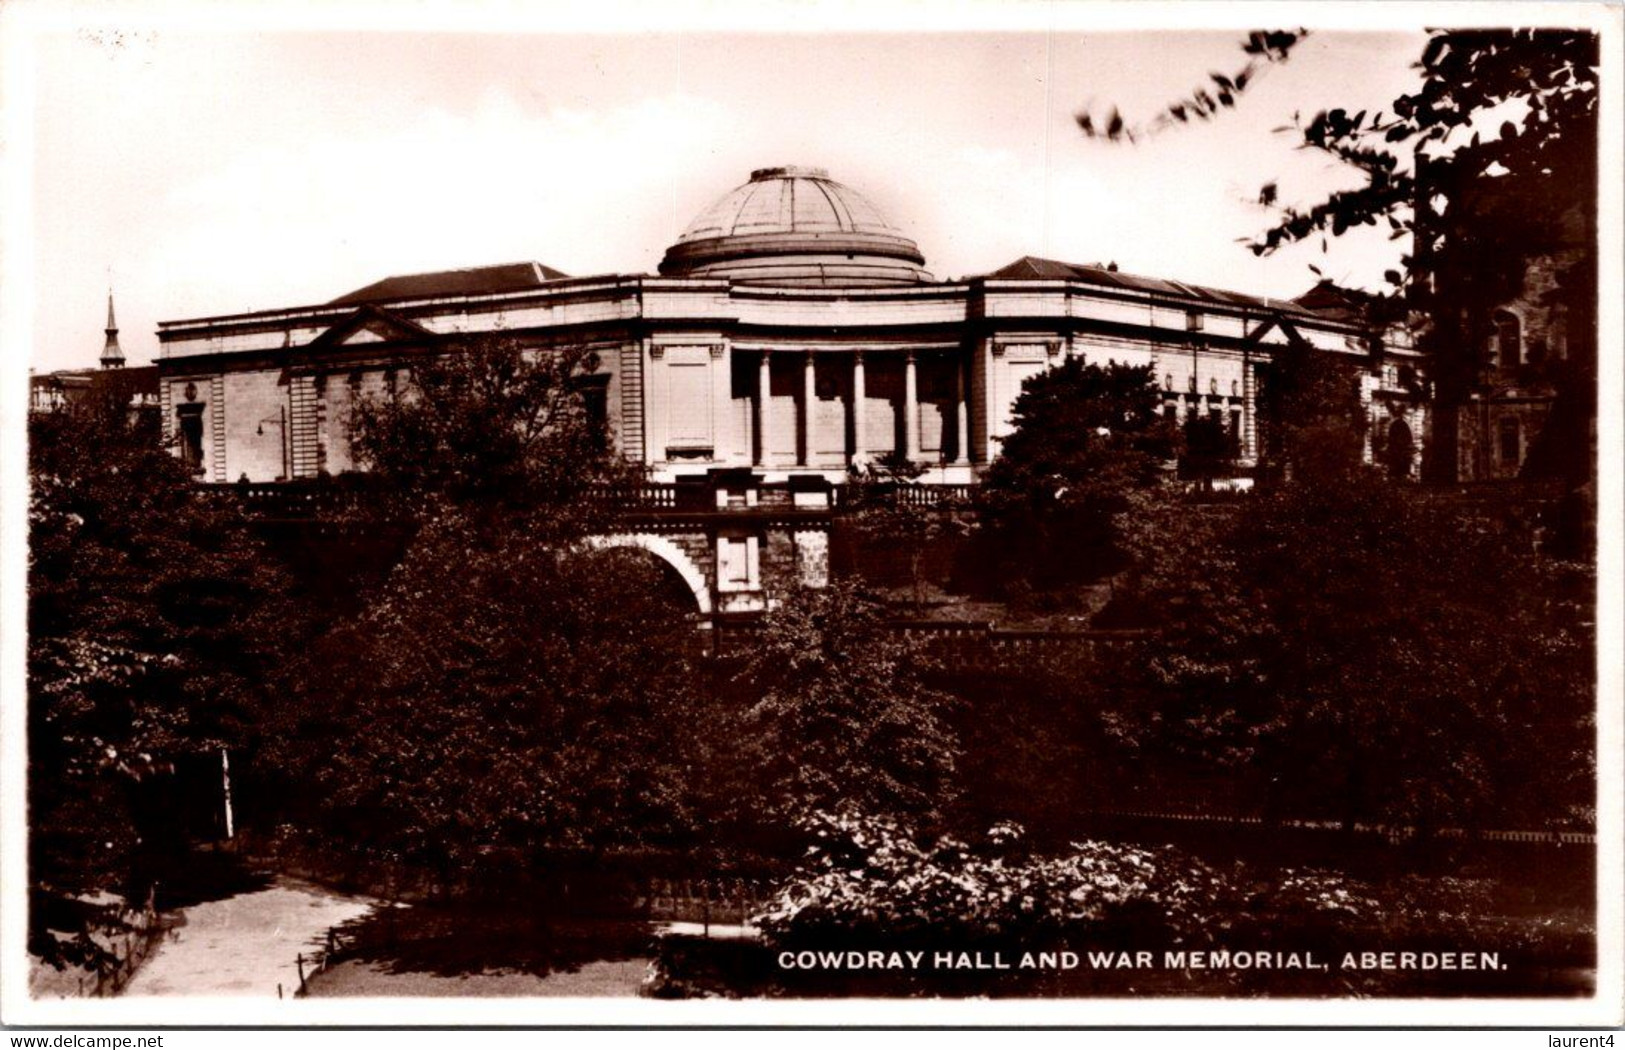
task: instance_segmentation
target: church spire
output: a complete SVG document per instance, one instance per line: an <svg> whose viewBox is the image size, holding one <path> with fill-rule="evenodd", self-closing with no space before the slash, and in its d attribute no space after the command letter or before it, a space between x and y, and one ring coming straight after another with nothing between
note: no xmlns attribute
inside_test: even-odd
<svg viewBox="0 0 1625 1050"><path fill-rule="evenodd" d="M125 358L118 340L118 329L114 313L113 297L110 290L108 298L108 310L105 345L100 358L100 363L103 368L122 368L125 364Z"/></svg>

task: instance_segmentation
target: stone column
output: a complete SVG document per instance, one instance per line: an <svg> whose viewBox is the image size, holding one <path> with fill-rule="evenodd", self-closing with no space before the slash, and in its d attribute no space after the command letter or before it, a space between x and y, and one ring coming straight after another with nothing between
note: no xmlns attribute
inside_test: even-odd
<svg viewBox="0 0 1625 1050"><path fill-rule="evenodd" d="M912 351L907 351L905 361L904 408L904 454L909 462L915 462L919 457L918 407L916 354Z"/></svg>
<svg viewBox="0 0 1625 1050"><path fill-rule="evenodd" d="M969 446L970 438L968 426L969 421L966 372L966 363L957 352L950 356L953 363L955 380L956 430L956 446L954 464L963 466L969 462Z"/></svg>
<svg viewBox="0 0 1625 1050"><path fill-rule="evenodd" d="M852 390L853 434L853 448L852 462L859 466L866 460L866 381L863 351L858 351L853 354Z"/></svg>
<svg viewBox="0 0 1625 1050"><path fill-rule="evenodd" d="M980 355L983 372L983 398L978 408L981 425L980 454L982 463L992 463L997 457L1000 447L997 440L998 418L1000 414L1000 377L1004 348L989 337L982 341Z"/></svg>
<svg viewBox="0 0 1625 1050"><path fill-rule="evenodd" d="M712 402L711 406L712 430L712 462L739 462L738 455L748 456L748 434L746 438L747 449L740 450L737 435L737 417L731 410L731 374L730 351L725 343L714 343L709 346Z"/></svg>
<svg viewBox="0 0 1625 1050"><path fill-rule="evenodd" d="M762 350L759 367L756 400L758 445L754 464L765 467L769 465L770 451L771 352Z"/></svg>
<svg viewBox="0 0 1625 1050"><path fill-rule="evenodd" d="M804 365L802 411L800 419L801 439L798 448L798 464L804 466L811 465L813 460L813 448L814 411L816 396L815 371L814 355L810 350L804 353Z"/></svg>
<svg viewBox="0 0 1625 1050"><path fill-rule="evenodd" d="M1242 457L1256 463L1259 458L1258 435L1256 413L1256 377L1254 363L1249 352L1244 348L1242 366L1242 408L1243 414L1242 439Z"/></svg>

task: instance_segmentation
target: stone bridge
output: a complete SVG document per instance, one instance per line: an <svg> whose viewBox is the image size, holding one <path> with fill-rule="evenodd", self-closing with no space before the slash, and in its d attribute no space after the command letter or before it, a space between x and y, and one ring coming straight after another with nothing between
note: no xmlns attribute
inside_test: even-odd
<svg viewBox="0 0 1625 1050"><path fill-rule="evenodd" d="M648 482L596 489L590 498L603 501L613 524L590 542L598 546L643 550L663 563L692 597L700 627L731 619L751 619L767 609L777 595L799 586L822 587L829 581L831 524L851 492L819 475L795 476L769 483L750 469L724 469L672 482ZM365 488L320 481L211 485L210 490L235 494L251 517L266 522L307 523L328 519L347 502L365 498ZM892 498L923 506L968 498L971 485L910 486L894 490Z"/></svg>

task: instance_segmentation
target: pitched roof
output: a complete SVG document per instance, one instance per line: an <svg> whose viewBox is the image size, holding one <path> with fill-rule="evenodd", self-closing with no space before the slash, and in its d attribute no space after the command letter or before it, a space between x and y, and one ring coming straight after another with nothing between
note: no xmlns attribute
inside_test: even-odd
<svg viewBox="0 0 1625 1050"><path fill-rule="evenodd" d="M354 305L360 303L505 293L536 288L548 282L565 278L566 274L537 262L519 262L464 269L391 276L332 300L328 305Z"/></svg>
<svg viewBox="0 0 1625 1050"><path fill-rule="evenodd" d="M1334 318L1355 321L1363 319L1380 301L1379 297L1365 291L1340 285L1329 279L1323 278L1307 291L1294 298L1294 302L1306 309Z"/></svg>
<svg viewBox="0 0 1625 1050"><path fill-rule="evenodd" d="M1316 312L1295 302L1215 289L1173 280L1139 276L1096 265L1077 264L1027 256L982 276L1003 280L1068 280L1110 288L1120 288L1201 301L1218 305L1262 309L1313 316Z"/></svg>

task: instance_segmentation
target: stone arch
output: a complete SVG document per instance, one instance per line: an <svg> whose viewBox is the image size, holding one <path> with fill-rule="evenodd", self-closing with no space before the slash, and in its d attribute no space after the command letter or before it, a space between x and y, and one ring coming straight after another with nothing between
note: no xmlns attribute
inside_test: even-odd
<svg viewBox="0 0 1625 1050"><path fill-rule="evenodd" d="M636 533L618 533L592 538L592 545L599 548L624 547L640 548L663 560L675 570L692 593L702 617L710 617L713 612L710 588L704 575L680 546L668 538L659 535Z"/></svg>

